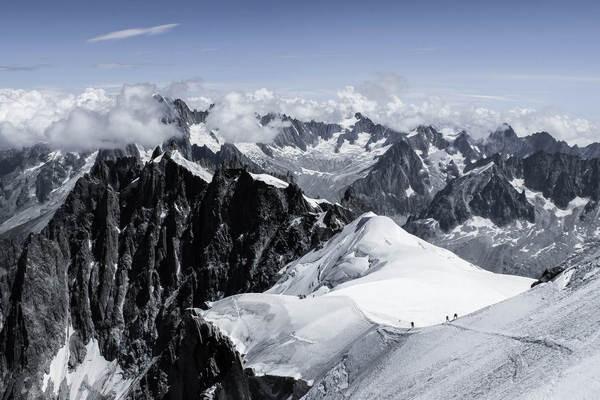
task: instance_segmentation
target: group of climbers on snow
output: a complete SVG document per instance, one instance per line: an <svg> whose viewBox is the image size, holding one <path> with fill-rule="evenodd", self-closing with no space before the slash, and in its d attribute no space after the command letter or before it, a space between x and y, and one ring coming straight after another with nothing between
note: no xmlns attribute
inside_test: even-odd
<svg viewBox="0 0 600 400"><path fill-rule="evenodd" d="M452 321L456 320L458 318L458 314L456 313L454 313ZM446 315L446 322L451 322L451 321L448 315ZM414 321L413 323L411 320L411 329L415 327Z"/></svg>

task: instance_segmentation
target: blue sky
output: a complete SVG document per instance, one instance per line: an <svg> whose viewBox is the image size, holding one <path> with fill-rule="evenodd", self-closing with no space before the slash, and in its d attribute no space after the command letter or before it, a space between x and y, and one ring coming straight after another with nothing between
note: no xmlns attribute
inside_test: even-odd
<svg viewBox="0 0 600 400"><path fill-rule="evenodd" d="M486 102L492 101L499 107L525 106L554 108L600 122L600 4L590 1L427 1L413 2L391 1L204 1L180 0L170 1L110 0L91 2L58 0L5 2L0 15L0 87L21 88L56 88L76 90L89 86L109 87L127 82L149 82L160 83L199 78L218 87L242 89L265 87L284 92L296 92L325 96L343 86L363 81L378 73L394 73L405 77L409 91ZM157 27L166 24L179 24L158 34L91 42L90 39L124 29Z"/></svg>

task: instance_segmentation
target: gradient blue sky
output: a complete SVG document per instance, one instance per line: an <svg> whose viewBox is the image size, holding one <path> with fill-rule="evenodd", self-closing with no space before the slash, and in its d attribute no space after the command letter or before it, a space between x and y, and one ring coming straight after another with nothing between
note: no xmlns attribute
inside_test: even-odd
<svg viewBox="0 0 600 400"><path fill-rule="evenodd" d="M298 92L324 96L347 84L355 84L378 73L392 72L405 78L411 91L457 97L492 96L499 107L526 106L551 107L600 122L600 2L590 1L375 1L208 1L176 0L169 1L109 0L91 2L57 0L4 2L0 15L0 87L21 88L56 88L76 90L89 86L110 86L136 82L163 83L180 80L200 78L218 87L242 89L265 87L285 92ZM164 34L89 43L90 38L122 29L154 26L172 23L180 25Z"/></svg>

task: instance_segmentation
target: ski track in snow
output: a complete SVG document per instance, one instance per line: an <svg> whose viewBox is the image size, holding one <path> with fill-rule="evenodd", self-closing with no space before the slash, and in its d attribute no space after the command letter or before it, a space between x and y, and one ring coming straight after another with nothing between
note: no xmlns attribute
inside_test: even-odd
<svg viewBox="0 0 600 400"><path fill-rule="evenodd" d="M480 334L500 337L527 343L542 345L554 350L564 351L570 354L574 351L569 347L559 343L557 341L547 338L543 338L527 336L512 335L507 333L486 331L470 328L466 326L461 325L454 322L452 322L445 324L448 326L467 331L475 332Z"/></svg>

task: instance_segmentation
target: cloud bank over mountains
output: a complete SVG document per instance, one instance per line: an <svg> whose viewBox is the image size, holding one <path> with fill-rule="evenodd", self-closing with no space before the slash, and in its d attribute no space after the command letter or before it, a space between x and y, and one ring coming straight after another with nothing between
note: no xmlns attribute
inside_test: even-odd
<svg viewBox="0 0 600 400"><path fill-rule="evenodd" d="M303 120L338 122L359 111L375 121L396 130L407 132L422 124L431 124L439 128L465 129L475 137L484 137L505 122L511 124L520 136L544 130L568 143L584 145L599 140L600 127L588 120L550 111L516 107L502 111L478 105L453 103L439 97L428 97L416 100L402 96L406 85L400 76L386 74L354 86L345 86L329 99L317 100L299 96L281 95L264 88L253 91L221 91L210 89L200 81L187 81L175 82L163 87L149 84L126 85L116 94L110 94L103 89L89 88L77 94L56 91L0 89L0 148L27 146L41 142L65 149L74 150L102 147L116 147L133 142L151 147L178 133L174 128L162 123L159 118L165 113L165 104L158 101L152 96L157 93L173 98L182 97L192 108L205 109L214 104L206 123L209 129L218 129L222 137L231 142L268 142L273 139L282 124L277 118L266 126L260 125L257 117L268 113L283 114Z"/></svg>
<svg viewBox="0 0 600 400"><path fill-rule="evenodd" d="M28 146L41 142L67 150L79 150L103 147L108 148L117 147L133 142L148 146L153 146L178 133L174 127L161 123L160 116L165 114L164 105L152 97L158 90L152 85L125 85L117 95L110 96L102 89L88 89L77 95L49 91L0 90L0 148Z"/></svg>

